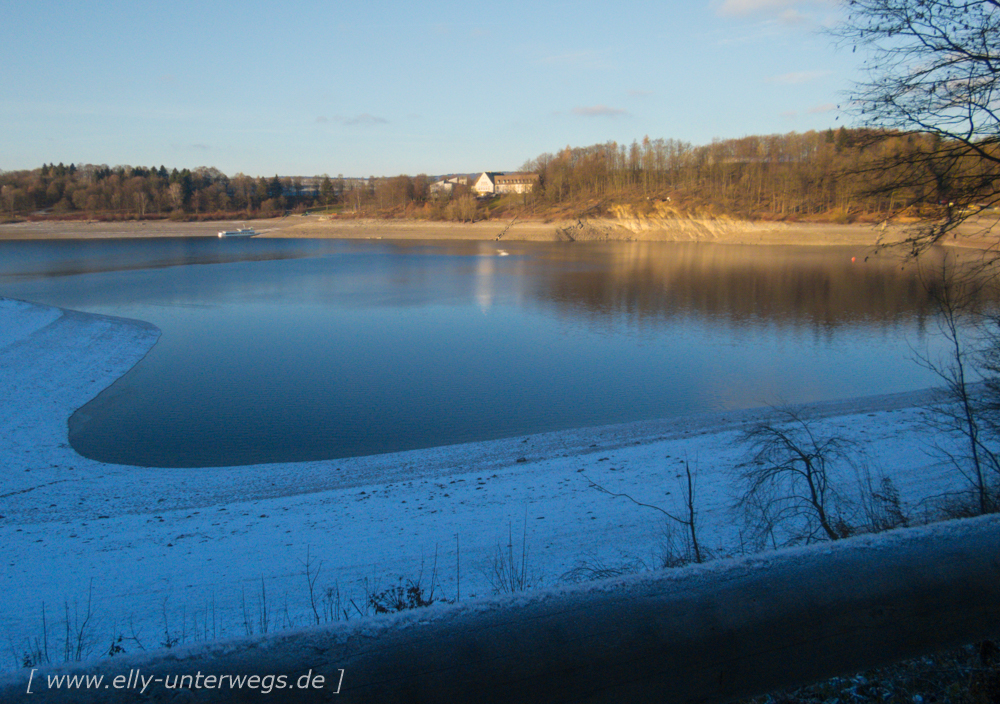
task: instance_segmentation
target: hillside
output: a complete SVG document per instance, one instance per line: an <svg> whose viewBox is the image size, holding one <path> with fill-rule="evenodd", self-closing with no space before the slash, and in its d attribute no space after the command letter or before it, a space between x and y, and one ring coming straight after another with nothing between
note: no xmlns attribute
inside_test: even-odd
<svg viewBox="0 0 1000 704"><path fill-rule="evenodd" d="M833 131L747 137L698 146L672 140L644 138L629 145L612 142L541 155L525 163L520 170L539 175L538 186L528 193L478 198L467 184L456 183L447 193L431 188L434 179L424 174L348 179L341 177L251 177L240 173L230 177L211 167L169 170L165 167L45 164L36 170L0 172L0 212L6 221L56 219L116 221L143 220L199 221L262 218L319 211L328 217L398 219L435 222L519 221L555 222L611 218L634 232L649 228L629 226L644 218L709 221L723 218L756 222L861 223L900 222L937 215L961 186L966 164L956 163L946 178L916 172L906 158L933 148L929 136L885 134L843 128Z"/></svg>

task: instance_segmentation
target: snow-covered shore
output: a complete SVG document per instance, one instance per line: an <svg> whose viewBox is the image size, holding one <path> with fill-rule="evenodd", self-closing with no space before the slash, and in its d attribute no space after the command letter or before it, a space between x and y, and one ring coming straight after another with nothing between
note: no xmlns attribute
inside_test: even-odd
<svg viewBox="0 0 1000 704"><path fill-rule="evenodd" d="M1 588L7 596L0 608L0 634L9 646L3 668L13 667L42 635L44 610L52 659L60 659L67 609L74 631L90 606L91 618L83 630L86 654L100 656L120 634L125 650L153 649L168 641L186 642L243 635L249 627L260 630L262 607L267 606L269 630L311 623L306 563L320 570L315 591L338 587L343 605L407 579L435 582L435 598L465 599L492 593L489 575L498 548L513 540L518 558L524 538L528 575L535 584L553 584L582 560L594 564L655 563L665 537L661 514L593 490L591 482L669 510L681 510L684 462L689 462L697 477L696 496L703 545L725 552L740 547L739 525L732 515L729 473L742 454L735 441L741 429L771 411L764 409L585 429L345 460L226 468L168 469L106 465L78 456L67 443L68 416L142 359L158 338L158 330L147 324L0 299L0 456L4 472L0 481ZM808 409L818 428L866 442L876 467L891 477L908 505L955 487L955 471L931 457L923 407L931 391L813 405Z"/></svg>

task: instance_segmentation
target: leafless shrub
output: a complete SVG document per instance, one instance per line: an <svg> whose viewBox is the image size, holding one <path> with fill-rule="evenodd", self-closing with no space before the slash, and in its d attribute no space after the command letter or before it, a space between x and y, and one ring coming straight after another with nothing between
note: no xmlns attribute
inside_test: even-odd
<svg viewBox="0 0 1000 704"><path fill-rule="evenodd" d="M25 640L25 644L19 653L18 649L12 646L12 654L15 660L19 661L23 668L32 668L40 665L50 663L45 649L45 645L37 638Z"/></svg>
<svg viewBox="0 0 1000 704"><path fill-rule="evenodd" d="M537 585L540 579L528 569L528 553L526 539L527 520L525 519L519 556L515 550L512 533L512 525L508 523L508 540L505 546L498 543L494 554L485 575L495 594L510 594L526 591Z"/></svg>
<svg viewBox="0 0 1000 704"><path fill-rule="evenodd" d="M902 527L907 527L910 523L910 519L905 510L897 488L890 478L883 475L877 481L873 479L870 473L866 471L860 481L859 501L862 514L865 521L864 528L869 532L875 533Z"/></svg>
<svg viewBox="0 0 1000 704"><path fill-rule="evenodd" d="M246 635L250 636L256 633L263 635L268 633L272 625L272 616L269 607L265 583L262 575L260 582L260 591L256 600L256 616L252 616L247 605L245 588L241 589L241 606L243 627Z"/></svg>
<svg viewBox="0 0 1000 704"><path fill-rule="evenodd" d="M643 560L636 558L616 564L610 564L597 559L586 559L578 561L574 567L563 574L560 579L565 582L578 583L625 576L648 570L649 566Z"/></svg>
<svg viewBox="0 0 1000 704"><path fill-rule="evenodd" d="M74 600L71 617L69 601L64 602L65 623L64 662L81 661L89 654L94 645L91 629L93 616L93 580L91 580L85 605L81 611L80 604Z"/></svg>
<svg viewBox="0 0 1000 704"><path fill-rule="evenodd" d="M415 579L407 579L404 587L404 577L398 577L398 584L383 590L371 590L366 595L366 602L376 614L392 613L430 606L435 601L434 594L436 586L437 568L437 549L435 549L434 561L429 586L425 587L423 583L424 566L422 562L419 576Z"/></svg>
<svg viewBox="0 0 1000 704"><path fill-rule="evenodd" d="M812 425L791 409L779 409L779 420L760 422L743 433L739 441L746 447L746 459L736 467L735 477L739 490L736 507L743 515L749 529L749 537L761 545L769 542L775 545L809 543L823 539L836 540L849 536L854 530L845 512L847 501L831 480L834 467L838 465L852 466L860 450L857 444L840 436L822 437L814 432Z"/></svg>
<svg viewBox="0 0 1000 704"><path fill-rule="evenodd" d="M366 577L364 584L365 593L364 608L359 608L352 600L351 602L360 615L377 614L385 614L426 607L436 602L435 593L437 582L437 547L435 547L434 559L429 585L424 585L424 565L422 561L418 576L414 579L404 579L401 575L396 585L383 589L378 586L378 581L369 582ZM339 590L332 593L328 592L328 598L340 601ZM343 613L347 621L346 608ZM334 612L331 602L330 612Z"/></svg>
<svg viewBox="0 0 1000 704"><path fill-rule="evenodd" d="M397 585L369 595L367 600L375 614L386 614L430 606L434 602L433 591L425 591L419 581L407 580L405 587L401 576Z"/></svg>
<svg viewBox="0 0 1000 704"><path fill-rule="evenodd" d="M326 622L336 621L342 618L346 621L350 618L349 612L342 602L339 582L335 582L333 586L329 586L324 589L321 600L323 620Z"/></svg>
<svg viewBox="0 0 1000 704"><path fill-rule="evenodd" d="M315 622L317 625L321 623L321 618L317 603L316 582L318 579L322 566L322 561L316 562L313 561L310 554L310 547L307 545L307 553L304 565L304 574L307 583L310 606L314 616Z"/></svg>
<svg viewBox="0 0 1000 704"><path fill-rule="evenodd" d="M984 279L945 264L937 277L925 280L924 285L936 307L939 333L945 344L945 353L935 357L928 353L914 353L914 361L939 377L944 386L943 400L931 405L927 424L941 435L958 437L961 441L957 450L936 441L932 446L934 454L953 465L966 480L973 495L976 514L992 513L1000 509L1000 457L994 449L1000 429L1000 352L1000 320L983 313ZM985 379L984 383L976 383L977 378Z"/></svg>
<svg viewBox="0 0 1000 704"><path fill-rule="evenodd" d="M42 638L36 637L27 639L19 655L17 648L12 645L12 653L15 659L20 661L22 667L27 668L31 668L40 665L50 663L48 648L48 626L44 601L41 608L42 612Z"/></svg>
<svg viewBox="0 0 1000 704"><path fill-rule="evenodd" d="M924 509L925 521L930 522L945 520L969 518L981 515L978 492L971 488L963 490L947 492L925 498L921 501L921 505Z"/></svg>
<svg viewBox="0 0 1000 704"><path fill-rule="evenodd" d="M163 637L159 644L163 648L169 649L182 642L182 638L172 633L170 626L169 616L167 606L168 598L164 598L161 604L161 611L164 627Z"/></svg>
<svg viewBox="0 0 1000 704"><path fill-rule="evenodd" d="M679 517L659 506L641 502L626 493L614 493L585 476L591 487L613 498L623 497L637 505L658 511L671 521L684 527L684 546L678 550L670 525L665 530L666 546L660 567L674 567L693 562L702 563L706 557L698 540L697 519L695 496L695 476L690 467L689 463L685 461L686 484L684 488L685 496L684 515Z"/></svg>
<svg viewBox="0 0 1000 704"><path fill-rule="evenodd" d="M711 559L711 556L705 557L705 551L699 546L697 553L689 532L669 522L664 521L656 553L656 568L661 569L672 569L700 563L705 559Z"/></svg>

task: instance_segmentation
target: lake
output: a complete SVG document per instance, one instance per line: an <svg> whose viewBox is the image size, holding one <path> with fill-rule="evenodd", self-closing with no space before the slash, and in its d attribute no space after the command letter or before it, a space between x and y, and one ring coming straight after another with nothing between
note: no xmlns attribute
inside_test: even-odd
<svg viewBox="0 0 1000 704"><path fill-rule="evenodd" d="M622 243L412 242L268 239L164 238L160 239L0 242L0 295L152 322L164 333L145 360L69 419L70 442L79 453L96 460L141 466L195 467L338 458L717 410L834 399L926 388L937 380L913 361L913 351L937 345L932 307L913 266L854 247L765 247L684 243Z"/></svg>

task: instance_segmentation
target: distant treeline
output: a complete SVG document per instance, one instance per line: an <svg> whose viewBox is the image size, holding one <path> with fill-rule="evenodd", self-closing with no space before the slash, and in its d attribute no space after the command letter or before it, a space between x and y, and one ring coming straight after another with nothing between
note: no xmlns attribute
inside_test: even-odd
<svg viewBox="0 0 1000 704"><path fill-rule="evenodd" d="M951 192L971 168L984 167L959 160L945 164L918 158L942 147L933 137L917 134L880 134L868 130L844 129L720 140L701 147L670 139L645 139L626 145L613 142L543 154L520 168L540 175L539 187L531 194L513 194L490 200L475 198L468 185L455 184L448 193L434 193L429 175L366 178L255 178L240 174L229 177L214 168L171 170L161 167L46 164L36 170L0 172L0 205L6 218L45 214L119 219L161 217L184 218L226 217L237 213L247 217L270 216L324 206L346 214L476 221L487 217L601 215L622 204L639 210L665 204L679 212L735 215L754 218L822 218L847 220L866 215L891 216L907 210L919 213L948 202Z"/></svg>
<svg viewBox="0 0 1000 704"><path fill-rule="evenodd" d="M93 217L113 218L182 217L240 212L249 215L275 215L290 209L335 202L333 180L329 178L307 185L299 178L255 178L239 174L231 178L214 168L204 167L169 171L164 167L147 167L92 165L64 165L59 163L32 170L0 173L0 198L6 216L45 213L64 215L80 213Z"/></svg>
<svg viewBox="0 0 1000 704"><path fill-rule="evenodd" d="M889 216L905 210L926 211L949 201L954 193L967 185L968 170L984 168L981 159L926 159L921 156L944 151L938 139L928 135L875 132L871 130L844 129L720 140L701 147L674 140L648 139L622 146L613 142L581 148L565 148L557 154L544 154L522 168L541 174L544 200L549 203L594 201L598 208L611 203L636 204L667 198L678 210L710 212L756 218L806 218L824 216L845 220L863 214Z"/></svg>

